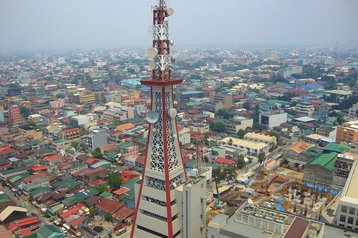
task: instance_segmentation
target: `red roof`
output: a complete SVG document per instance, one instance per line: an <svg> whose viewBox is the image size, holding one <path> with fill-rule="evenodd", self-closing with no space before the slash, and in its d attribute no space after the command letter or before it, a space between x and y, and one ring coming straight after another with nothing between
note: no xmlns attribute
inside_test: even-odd
<svg viewBox="0 0 358 238"><path fill-rule="evenodd" d="M120 209L114 214L112 215L114 216L111 216L117 220L121 221L126 219L133 215L135 212L135 210L124 206Z"/></svg>
<svg viewBox="0 0 358 238"><path fill-rule="evenodd" d="M90 181L90 185L95 186L101 184L105 183L104 182L104 181L100 179L96 179L98 180L95 180L91 182Z"/></svg>
<svg viewBox="0 0 358 238"><path fill-rule="evenodd" d="M71 172L71 175L76 177L81 175L83 173L90 170L91 169L84 167L86 168L82 168L78 170Z"/></svg>
<svg viewBox="0 0 358 238"><path fill-rule="evenodd" d="M117 134L123 132L120 130L115 130L107 132L107 134L112 135Z"/></svg>
<svg viewBox="0 0 358 238"><path fill-rule="evenodd" d="M200 114L202 113L198 110L196 109L189 109L188 112L189 113L193 115Z"/></svg>
<svg viewBox="0 0 358 238"><path fill-rule="evenodd" d="M85 164L86 163L90 165L92 165L100 161L99 159L93 157L89 157L89 158L85 160Z"/></svg>
<svg viewBox="0 0 358 238"><path fill-rule="evenodd" d="M30 169L36 172L43 171L47 171L47 167L46 166L42 166L38 165L40 166L35 166Z"/></svg>
<svg viewBox="0 0 358 238"><path fill-rule="evenodd" d="M32 175L25 178L23 180L24 183L27 183L33 180L45 177L47 177L48 173L47 172L43 172L41 173Z"/></svg>
<svg viewBox="0 0 358 238"><path fill-rule="evenodd" d="M208 87L203 87L202 90L204 91L208 91L206 92L211 91L212 91L215 89Z"/></svg>
<svg viewBox="0 0 358 238"><path fill-rule="evenodd" d="M16 220L12 222L7 225L7 229L11 232L13 232L22 227L27 227L25 226L33 225L40 222L38 218L34 217L29 217L27 218Z"/></svg>
<svg viewBox="0 0 358 238"><path fill-rule="evenodd" d="M13 149L8 146L4 146L6 147L1 147L0 150L0 156L2 155L11 154L9 153L14 153L17 151Z"/></svg>
<svg viewBox="0 0 358 238"><path fill-rule="evenodd" d="M51 161L57 159L61 159L62 157L62 155L60 154L55 154L47 156L43 159L50 162Z"/></svg>
<svg viewBox="0 0 358 238"><path fill-rule="evenodd" d="M78 212L84 205L81 203L79 204L73 208L67 211L60 214L59 216L64 219Z"/></svg>
<svg viewBox="0 0 358 238"><path fill-rule="evenodd" d="M86 218L86 217L84 214L79 217L74 219L70 222L70 226L76 229Z"/></svg>
<svg viewBox="0 0 358 238"><path fill-rule="evenodd" d="M117 190L113 191L113 194L120 196L120 195L124 194L130 190L131 189L125 188L127 187L123 187Z"/></svg>
<svg viewBox="0 0 358 238"><path fill-rule="evenodd" d="M96 208L97 208L101 210L110 214L114 214L117 211L124 206L124 204L118 201L106 198L103 198L100 202L96 204Z"/></svg>
<svg viewBox="0 0 358 238"><path fill-rule="evenodd" d="M145 159L145 157L143 156L139 156L136 158L136 162L142 165L144 165Z"/></svg>
<svg viewBox="0 0 358 238"><path fill-rule="evenodd" d="M234 99L243 99L247 98L247 96L240 94L238 95L236 95L235 94Z"/></svg>
<svg viewBox="0 0 358 238"><path fill-rule="evenodd" d="M236 161L229 159L227 159L222 157L218 157L215 159L215 163L219 164L232 165L236 164Z"/></svg>
<svg viewBox="0 0 358 238"><path fill-rule="evenodd" d="M36 233L35 229L34 231L28 228L25 229L21 230L16 232L16 234L17 234L23 237L26 237L35 233Z"/></svg>
<svg viewBox="0 0 358 238"><path fill-rule="evenodd" d="M62 132L68 134L71 133L78 132L81 130L78 128L69 128L71 129L67 129Z"/></svg>
<svg viewBox="0 0 358 238"><path fill-rule="evenodd" d="M96 174L94 173L100 172L106 170L102 167L99 167L97 168L84 173L83 176L89 177L93 174Z"/></svg>
<svg viewBox="0 0 358 238"><path fill-rule="evenodd" d="M308 92L307 90L295 89L291 89L286 93L290 94L299 95L303 95L308 93Z"/></svg>

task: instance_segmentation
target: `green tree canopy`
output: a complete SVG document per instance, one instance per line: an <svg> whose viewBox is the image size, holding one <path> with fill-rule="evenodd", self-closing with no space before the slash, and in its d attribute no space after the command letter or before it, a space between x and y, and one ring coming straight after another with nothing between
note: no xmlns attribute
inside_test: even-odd
<svg viewBox="0 0 358 238"><path fill-rule="evenodd" d="M214 122L209 125L210 130L213 131L220 133L224 133L225 131L225 124L221 121L216 121L218 122Z"/></svg>
<svg viewBox="0 0 358 238"><path fill-rule="evenodd" d="M119 189L121 186L122 181L121 176L116 172L112 172L114 173L109 174L106 180L107 180L108 183L111 188L115 190L115 189Z"/></svg>
<svg viewBox="0 0 358 238"><path fill-rule="evenodd" d="M99 159L102 159L103 157L102 153L99 147L96 148L96 149L91 152L92 156Z"/></svg>
<svg viewBox="0 0 358 238"><path fill-rule="evenodd" d="M260 163L264 161L265 160L265 156L266 156L264 152L260 152L258 156L258 159Z"/></svg>

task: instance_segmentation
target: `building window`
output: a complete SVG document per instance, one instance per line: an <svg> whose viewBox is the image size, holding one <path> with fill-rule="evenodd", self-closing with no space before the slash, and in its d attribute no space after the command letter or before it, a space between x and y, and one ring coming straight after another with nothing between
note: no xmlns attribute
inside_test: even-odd
<svg viewBox="0 0 358 238"><path fill-rule="evenodd" d="M341 210L342 213L346 213L347 211L347 206L342 205Z"/></svg>
<svg viewBox="0 0 358 238"><path fill-rule="evenodd" d="M350 207L349 210L349 214L350 214L354 215L355 213L355 208L354 207Z"/></svg>
<svg viewBox="0 0 358 238"><path fill-rule="evenodd" d="M346 218L346 216L345 215L341 215L340 218L340 222L345 222Z"/></svg>
<svg viewBox="0 0 358 238"><path fill-rule="evenodd" d="M349 224L353 224L353 222L354 218L352 217L348 217L348 222Z"/></svg>

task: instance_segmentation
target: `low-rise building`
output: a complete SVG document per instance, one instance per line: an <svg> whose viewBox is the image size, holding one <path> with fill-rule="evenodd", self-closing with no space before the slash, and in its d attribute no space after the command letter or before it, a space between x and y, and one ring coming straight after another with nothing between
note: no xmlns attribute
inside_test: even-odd
<svg viewBox="0 0 358 238"><path fill-rule="evenodd" d="M253 133L249 132L251 133L246 133L244 137L245 140L253 141L258 142L262 142L271 145L276 145L277 143L277 138L275 136L271 136L258 133Z"/></svg>
<svg viewBox="0 0 358 238"><path fill-rule="evenodd" d="M240 130L245 130L249 127L252 127L253 125L253 119L251 119L243 117L237 117L232 120L226 122L225 125L225 130L226 132L231 134L235 134Z"/></svg>
<svg viewBox="0 0 358 238"><path fill-rule="evenodd" d="M221 143L224 147L225 146L235 149L244 150L246 154L246 155L256 157L262 152L266 154L268 154L269 150L269 145L265 143L252 141L240 139L232 137L227 137L223 139L222 138Z"/></svg>

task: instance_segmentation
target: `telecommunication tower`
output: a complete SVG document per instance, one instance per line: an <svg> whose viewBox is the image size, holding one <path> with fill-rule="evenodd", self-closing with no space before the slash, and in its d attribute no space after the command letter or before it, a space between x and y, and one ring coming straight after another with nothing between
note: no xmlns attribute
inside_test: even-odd
<svg viewBox="0 0 358 238"><path fill-rule="evenodd" d="M169 38L169 31L168 18L175 13L173 9L167 7L165 0L160 0L158 5L153 8L153 38L152 47L148 51L148 56L153 60L149 66L152 71L151 79L142 80L141 84L151 87L151 103L150 110L145 117L149 123L149 129L144 169L142 174L142 178L137 198L135 217L131 232L131 238L169 237L167 238L182 237L182 222L180 218L181 202L178 202L183 198L177 199L176 187L187 181L183 159L181 153L176 122L177 111L174 107L173 89L174 85L181 83L183 79L173 79L171 71L171 62L172 58L170 48L173 43Z"/></svg>

